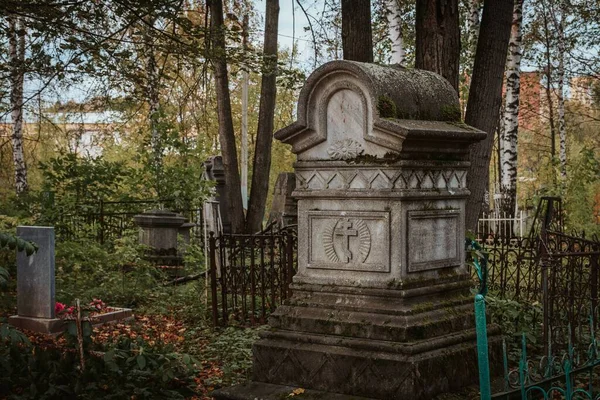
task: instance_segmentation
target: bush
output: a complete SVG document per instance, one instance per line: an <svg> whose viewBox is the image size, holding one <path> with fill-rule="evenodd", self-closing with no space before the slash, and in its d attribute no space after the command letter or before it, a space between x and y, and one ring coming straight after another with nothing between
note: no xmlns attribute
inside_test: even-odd
<svg viewBox="0 0 600 400"><path fill-rule="evenodd" d="M61 347L51 344L32 345L21 333L3 324L0 330L0 396L6 396L10 399L111 399L183 399L187 396L194 394L196 369L196 362L192 357L175 353L171 347L160 343L151 345L138 336L135 340L128 338L122 338L115 343L96 345L96 349L88 349L85 353L85 370L81 369L77 351L67 346Z"/></svg>

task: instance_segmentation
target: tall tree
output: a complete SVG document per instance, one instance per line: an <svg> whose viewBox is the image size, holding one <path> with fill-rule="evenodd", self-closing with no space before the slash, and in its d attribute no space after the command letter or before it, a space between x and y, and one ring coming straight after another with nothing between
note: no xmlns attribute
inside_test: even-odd
<svg viewBox="0 0 600 400"><path fill-rule="evenodd" d="M253 174L248 211L246 222L246 231L253 233L261 229L269 186L269 177L271 161L271 152L273 137L275 104L276 100L276 85L278 54L277 38L278 34L279 0L266 0L266 8L262 75L260 101L256 142L255 146Z"/></svg>
<svg viewBox="0 0 600 400"><path fill-rule="evenodd" d="M214 70L217 101L218 127L225 177L228 186L227 197L232 232L237 233L242 232L244 228L244 221L243 206L240 188L241 182L238 167L237 151L232 117L225 40L225 26L223 18L223 5L222 0L210 0L209 3L211 20L210 24L211 28L212 60Z"/></svg>
<svg viewBox="0 0 600 400"><path fill-rule="evenodd" d="M502 205L503 210L509 215L513 216L516 210L517 168L518 125L520 85L520 69L522 53L523 0L515 0L506 71L506 97L502 124L501 147L501 193L503 194Z"/></svg>
<svg viewBox="0 0 600 400"><path fill-rule="evenodd" d="M502 88L504 71L511 30L514 0L485 0L484 3L476 54L465 119L467 124L484 131L488 134L486 139L474 145L471 150L471 164L468 172L467 185L471 193L466 205L466 228L475 232L485 191L489 183L489 164L502 101Z"/></svg>
<svg viewBox="0 0 600 400"><path fill-rule="evenodd" d="M24 75L25 35L25 28L23 22L23 18L12 15L8 17L9 29L9 46L11 93L12 143L16 193L20 194L28 190L27 169L24 155L23 144L23 97Z"/></svg>
<svg viewBox="0 0 600 400"><path fill-rule="evenodd" d="M373 62L373 48L371 18L371 7L370 0L341 0L342 20L342 37L343 59L371 63Z"/></svg>
<svg viewBox="0 0 600 400"><path fill-rule="evenodd" d="M416 52L415 67L435 72L445 77L458 92L459 88L460 30L458 4L459 0L416 0Z"/></svg>
<svg viewBox="0 0 600 400"><path fill-rule="evenodd" d="M566 126L565 119L565 55L566 49L565 26L565 20L567 15L566 4L566 0L559 0L559 12L554 11L554 19L557 30L557 34L558 66L557 70L558 76L557 100L559 131L559 147L560 175L562 180L566 180L567 172Z"/></svg>
<svg viewBox="0 0 600 400"><path fill-rule="evenodd" d="M391 64L401 64L404 60L404 52L402 36L402 32L401 9L399 3L400 0L387 0L386 7L388 23L389 36L391 40Z"/></svg>

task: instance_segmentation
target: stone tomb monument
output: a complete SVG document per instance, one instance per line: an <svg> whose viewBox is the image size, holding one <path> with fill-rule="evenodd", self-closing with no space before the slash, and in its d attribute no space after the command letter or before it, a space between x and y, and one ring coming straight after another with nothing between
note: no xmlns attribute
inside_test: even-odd
<svg viewBox="0 0 600 400"><path fill-rule="evenodd" d="M297 155L295 169L297 184L294 195L298 200L298 272L293 280L291 301L279 307L270 318L271 329L263 332L253 349L253 382L214 393L217 399L272 399L298 387L315 390L308 398L323 398L430 399L437 394L477 382L478 376L471 282L465 262L465 204L468 194L466 178L470 145L484 138L485 133L461 123L458 96L448 82L436 74L424 71L338 60L324 65L311 74L299 96L298 121L276 133L276 138L288 144ZM490 345L497 350L499 336L490 331Z"/></svg>

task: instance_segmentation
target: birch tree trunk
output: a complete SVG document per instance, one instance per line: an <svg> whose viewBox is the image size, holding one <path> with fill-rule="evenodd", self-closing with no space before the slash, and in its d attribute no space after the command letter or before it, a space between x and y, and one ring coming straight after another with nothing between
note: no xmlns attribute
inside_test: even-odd
<svg viewBox="0 0 600 400"><path fill-rule="evenodd" d="M546 84L545 91L547 103L549 124L550 128L551 150L551 157L553 161L556 154L556 147L555 138L556 136L554 112L552 95L553 69L551 51L552 47L550 30L548 22L548 13L544 1L541 2L543 9L543 18L545 49L546 67L544 72L546 76Z"/></svg>
<svg viewBox="0 0 600 400"><path fill-rule="evenodd" d="M24 155L23 140L23 96L24 74L25 32L25 28L21 17L11 16L7 18L9 25L9 49L11 89L11 97L12 141L14 170L15 174L15 186L16 194L20 195L28 190L27 169Z"/></svg>
<svg viewBox="0 0 600 400"><path fill-rule="evenodd" d="M470 0L469 3L468 33L469 35L469 50L471 54L475 54L480 23L480 16L481 10L482 0Z"/></svg>
<svg viewBox="0 0 600 400"><path fill-rule="evenodd" d="M499 122L502 99L502 89L503 77L511 29L514 0L485 0L484 4L471 85L470 88L465 122L469 125L485 131L488 135L486 139L474 145L471 149L471 164L468 171L467 180L467 185L471 193L466 206L466 229L475 232L485 192L489 184L489 165L495 132Z"/></svg>
<svg viewBox="0 0 600 400"><path fill-rule="evenodd" d="M560 174L562 180L566 179L566 164L567 160L566 145L565 103L564 97L565 73L564 61L566 48L565 43L565 32L566 4L565 0L559 0L560 4L560 10L559 15L555 15L555 19L559 18L557 25L558 41L557 45L558 49L558 66L557 71L558 89L557 99L559 146Z"/></svg>
<svg viewBox="0 0 600 400"><path fill-rule="evenodd" d="M246 230L250 233L261 231L265 208L266 200L269 188L269 178L271 162L271 151L273 138L274 120L274 114L276 99L276 84L278 53L277 39L278 35L279 0L266 0L265 28L263 58L263 70L261 86L260 104L256 142L254 156L253 175L246 224Z"/></svg>
<svg viewBox="0 0 600 400"><path fill-rule="evenodd" d="M506 99L502 124L503 124L501 139L501 191L503 195L502 204L502 210L510 216L514 216L516 211L517 165L518 154L517 149L518 144L520 79L520 67L522 55L522 36L523 6L524 0L515 0L506 72Z"/></svg>
<svg viewBox="0 0 600 400"><path fill-rule="evenodd" d="M401 11L398 2L400 0L387 0L387 8L388 30L392 45L391 48L391 64L402 64L404 57L404 52L402 36Z"/></svg>
<svg viewBox="0 0 600 400"><path fill-rule="evenodd" d="M227 187L228 211L231 222L231 232L240 234L244 229L244 221L243 206L241 194L241 182L238 167L238 158L232 117L225 40L225 27L223 17L223 5L222 0L209 0L211 20L210 24L211 28L212 60L214 70L217 101L218 127L225 178Z"/></svg>

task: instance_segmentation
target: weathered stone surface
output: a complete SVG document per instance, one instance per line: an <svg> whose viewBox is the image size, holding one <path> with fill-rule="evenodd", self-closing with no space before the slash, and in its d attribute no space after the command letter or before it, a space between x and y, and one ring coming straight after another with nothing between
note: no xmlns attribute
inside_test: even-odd
<svg viewBox="0 0 600 400"><path fill-rule="evenodd" d="M38 245L38 250L28 257L24 252L18 252L17 257L17 310L19 316L46 319L53 319L55 315L55 236L53 227L19 226L17 230L17 235L24 240L33 242Z"/></svg>
<svg viewBox="0 0 600 400"><path fill-rule="evenodd" d="M185 223L185 218L173 212L166 210L153 210L133 216L136 225L140 227L139 242L144 245L157 250L168 250L177 248L177 236L181 228Z"/></svg>
<svg viewBox="0 0 600 400"><path fill-rule="evenodd" d="M220 222L223 233L231 233L231 223L228 208L227 192L228 188L226 184L223 162L222 161L222 156L212 156L204 162L205 171L204 174L204 179L215 181L215 196L214 200L218 202L220 213Z"/></svg>
<svg viewBox="0 0 600 400"><path fill-rule="evenodd" d="M275 183L274 194L268 220L267 225L275 224L280 228L297 224L297 201L293 198L292 194L296 187L296 178L294 173L285 172L287 173L280 173Z"/></svg>
<svg viewBox="0 0 600 400"><path fill-rule="evenodd" d="M269 322L272 329L264 332L254 347L254 381L286 386L297 386L329 392L383 399L430 399L437 394L476 382L478 378L472 296L468 293L472 284L465 264L464 223L469 145L485 137L484 133L460 123L458 96L444 79L430 72L336 60L315 70L300 93L297 122L275 134L276 138L292 146L298 160L294 166L297 183L293 196L298 200L298 272L294 278L292 298L272 314ZM489 337L492 363L500 362L497 330L492 326Z"/></svg>

